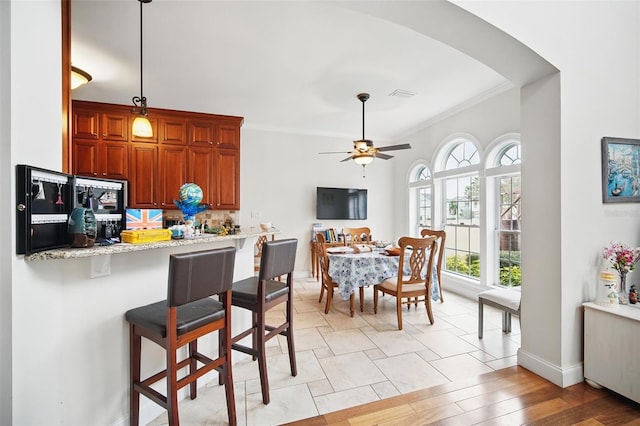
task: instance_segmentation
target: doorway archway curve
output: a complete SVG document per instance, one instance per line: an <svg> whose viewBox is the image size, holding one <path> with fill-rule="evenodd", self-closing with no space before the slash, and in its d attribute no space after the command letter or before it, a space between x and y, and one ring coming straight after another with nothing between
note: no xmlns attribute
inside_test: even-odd
<svg viewBox="0 0 640 426"><path fill-rule="evenodd" d="M527 196L522 209L528 213L522 221L523 282L532 282L536 285L522 287L521 347L518 353L518 363L559 386L566 387L582 381L581 346L563 342L563 334L580 332L578 322L562 323L562 291L561 266L557 260L561 258L561 204L560 183L561 131L560 70L523 43L477 16L449 1L376 1L358 2L342 1L335 4L350 10L369 15L406 27L439 41L464 53L498 72L520 89L521 125L520 129L523 158L522 169L522 189Z"/></svg>

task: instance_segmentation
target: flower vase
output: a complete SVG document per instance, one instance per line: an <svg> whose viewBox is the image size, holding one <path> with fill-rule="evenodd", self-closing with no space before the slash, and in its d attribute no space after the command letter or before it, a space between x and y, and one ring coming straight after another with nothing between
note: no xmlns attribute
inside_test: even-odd
<svg viewBox="0 0 640 426"><path fill-rule="evenodd" d="M626 284L626 280L627 272L629 271L619 271L620 283L618 291L619 304L625 305L629 304L629 300L628 291Z"/></svg>

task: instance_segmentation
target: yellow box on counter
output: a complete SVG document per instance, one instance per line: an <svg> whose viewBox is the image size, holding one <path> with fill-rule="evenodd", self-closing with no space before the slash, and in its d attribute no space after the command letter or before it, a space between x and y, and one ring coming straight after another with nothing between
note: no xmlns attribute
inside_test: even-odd
<svg viewBox="0 0 640 426"><path fill-rule="evenodd" d="M172 232L168 229L145 229L143 230L125 230L121 232L120 236L122 241L126 243L134 244L149 243L161 241L166 241L171 240Z"/></svg>

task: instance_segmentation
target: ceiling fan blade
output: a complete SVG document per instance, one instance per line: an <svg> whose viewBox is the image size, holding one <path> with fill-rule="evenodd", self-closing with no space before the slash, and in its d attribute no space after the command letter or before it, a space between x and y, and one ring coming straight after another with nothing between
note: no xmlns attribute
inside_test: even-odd
<svg viewBox="0 0 640 426"><path fill-rule="evenodd" d="M340 161L341 162L345 162L351 160L352 160L353 156L349 156L351 157L348 157Z"/></svg>
<svg viewBox="0 0 640 426"><path fill-rule="evenodd" d="M388 146L376 148L378 151L387 151L396 150L411 149L411 145L409 144L402 144L398 145Z"/></svg>
<svg viewBox="0 0 640 426"><path fill-rule="evenodd" d="M380 153L376 153L375 157L378 158L385 160L387 160L393 158L393 156L386 154Z"/></svg>

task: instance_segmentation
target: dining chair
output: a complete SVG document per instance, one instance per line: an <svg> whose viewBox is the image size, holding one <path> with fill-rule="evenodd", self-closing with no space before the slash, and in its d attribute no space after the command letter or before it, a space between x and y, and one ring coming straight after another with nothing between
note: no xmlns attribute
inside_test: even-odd
<svg viewBox="0 0 640 426"><path fill-rule="evenodd" d="M343 239L345 246L357 244L367 244L371 243L371 232L369 227L356 227L358 228L343 227Z"/></svg>
<svg viewBox="0 0 640 426"><path fill-rule="evenodd" d="M140 394L144 395L167 410L169 425L179 425L178 404L178 390L190 384L190 398L195 399L197 395L197 378L215 369L219 372L225 387L229 424L236 425L236 417L230 345L226 344L231 338L231 294L236 248L224 248L169 255L168 296L166 300L126 311L125 318L129 322L130 338L130 425L139 425ZM166 350L166 369L145 379L141 379L141 365L142 337L149 339ZM216 359L212 359L198 351L197 339L216 330L222 342ZM166 394L162 395L153 384L166 378ZM188 353L185 359L178 361L177 350L188 344ZM178 372L188 366L188 373L178 380ZM211 297L217 295L217 300ZM198 362L204 366L198 367Z"/></svg>
<svg viewBox="0 0 640 426"><path fill-rule="evenodd" d="M254 272L256 276L260 269L260 262L262 255L262 251L263 245L267 240L267 235L260 235L257 239L254 248Z"/></svg>
<svg viewBox="0 0 640 426"><path fill-rule="evenodd" d="M433 262L436 250L436 237L415 238L409 237L401 237L398 242L400 249L398 272L397 277L392 277L374 286L374 313L377 313L378 297L378 292L396 297L396 306L398 326L399 330L403 329L402 318L402 304L409 305L418 301L424 301L430 324L434 323L430 297L432 280ZM405 276L404 267L408 267L409 273ZM405 257L408 257L406 265Z"/></svg>
<svg viewBox="0 0 640 426"><path fill-rule="evenodd" d="M318 303L321 302L326 290L327 296L324 313L328 314L331 307L334 289L338 288L338 284L333 280L329 274L329 261L326 244L326 240L323 233L316 233L316 241L319 246L319 261L321 276L321 289ZM354 303L355 297L353 293L350 296L350 316L354 317ZM360 294L362 305L362 291Z"/></svg>
<svg viewBox="0 0 640 426"><path fill-rule="evenodd" d="M371 232L369 227L359 227L353 228L347 227L343 227L343 239L346 246L352 246L356 244L367 244L371 243ZM362 286L359 288L360 310L362 313L364 310L364 288L370 286Z"/></svg>
<svg viewBox="0 0 640 426"><path fill-rule="evenodd" d="M288 347L291 375L296 377L297 371L294 343L293 324L293 275L297 244L298 239L284 239L273 241L268 241L263 244L259 275L247 278L233 283L231 305L252 311L252 322L251 327L231 338L231 348L250 355L257 360L262 390L263 404L269 404L270 400L265 348L266 342L272 338L281 335L286 337ZM281 325L273 326L266 323L266 311L282 303L286 303L285 320ZM238 343L244 338L252 335L252 347ZM279 282L274 279L286 275L286 282Z"/></svg>
<svg viewBox="0 0 640 426"><path fill-rule="evenodd" d="M436 273L436 277L433 278L437 283L438 287L440 302L442 303L444 302L442 289L441 282L441 271L442 263L444 255L444 251L446 236L446 232L443 230L439 231L425 228L421 230L421 237L429 237L433 236L437 238L437 252Z"/></svg>

